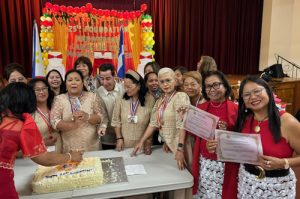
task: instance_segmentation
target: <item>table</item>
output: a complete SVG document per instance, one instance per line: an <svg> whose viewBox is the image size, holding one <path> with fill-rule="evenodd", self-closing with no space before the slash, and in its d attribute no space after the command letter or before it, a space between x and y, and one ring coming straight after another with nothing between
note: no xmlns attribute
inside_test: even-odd
<svg viewBox="0 0 300 199"><path fill-rule="evenodd" d="M89 152L84 153L84 157L99 157L104 158L119 157L123 157L125 165L140 164L144 165L147 175L138 175L128 176L128 182L111 184L105 184L97 187L91 188L78 189L71 191L43 194L31 194L31 183L33 174L37 167L37 165L29 159L17 159L15 165L14 172L15 170L15 185L21 199L38 199L49 198L53 199L72 198L80 198L84 199L95 198L101 198L101 199L127 196L143 194L166 191L181 189L192 187L193 183L193 177L187 170L179 171L173 154L163 152L161 148L154 148L153 152L150 156L142 154L135 157L130 156L132 149L126 149L122 152L118 152L114 150L108 150Z"/></svg>

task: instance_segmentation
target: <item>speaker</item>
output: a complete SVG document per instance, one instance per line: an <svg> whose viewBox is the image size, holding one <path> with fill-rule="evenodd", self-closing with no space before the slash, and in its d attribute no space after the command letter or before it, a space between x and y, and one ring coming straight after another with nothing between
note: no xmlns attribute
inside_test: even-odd
<svg viewBox="0 0 300 199"><path fill-rule="evenodd" d="M271 65L268 69L269 69L268 73L274 78L283 78L284 76L282 65L283 64L273 64L275 65Z"/></svg>

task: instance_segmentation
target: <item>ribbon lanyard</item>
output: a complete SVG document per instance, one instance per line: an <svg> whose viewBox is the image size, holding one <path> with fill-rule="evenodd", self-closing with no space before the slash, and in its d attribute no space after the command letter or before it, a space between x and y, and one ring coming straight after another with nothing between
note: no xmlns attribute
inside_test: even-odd
<svg viewBox="0 0 300 199"><path fill-rule="evenodd" d="M159 108L158 121L161 125L163 122L163 120L164 112L168 104L171 100L174 95L175 95L176 91L174 91L169 98L165 96L162 103L161 104Z"/></svg>
<svg viewBox="0 0 300 199"><path fill-rule="evenodd" d="M48 116L48 118L37 106L37 111L40 115L46 124L48 128L50 135L52 132L52 127L50 121L50 115L49 111L47 112Z"/></svg>
<svg viewBox="0 0 300 199"><path fill-rule="evenodd" d="M81 98L83 94L83 93L82 91L79 97L75 97L74 107L72 101L71 102L71 97L68 93L68 97L72 113L72 114L80 109L81 105L79 98Z"/></svg>
<svg viewBox="0 0 300 199"><path fill-rule="evenodd" d="M197 107L199 103L202 98L201 95L197 100L196 104L194 105Z"/></svg>
<svg viewBox="0 0 300 199"><path fill-rule="evenodd" d="M130 99L130 108L131 114L130 112L131 116L135 116L136 114L137 109L139 104L139 99L137 99L137 100L134 104L131 96Z"/></svg>

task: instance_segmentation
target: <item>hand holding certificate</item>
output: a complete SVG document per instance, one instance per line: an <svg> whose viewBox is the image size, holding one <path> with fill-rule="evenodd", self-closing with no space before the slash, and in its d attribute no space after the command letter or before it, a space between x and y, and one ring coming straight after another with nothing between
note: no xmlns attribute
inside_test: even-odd
<svg viewBox="0 0 300 199"><path fill-rule="evenodd" d="M214 133L219 119L218 117L191 105L188 108L183 120L183 126L185 130L190 132L204 139L211 139L214 137Z"/></svg>
<svg viewBox="0 0 300 199"><path fill-rule="evenodd" d="M235 162L240 163L256 164L257 166L259 163L259 158L263 153L261 141L260 134L246 134L228 131L222 130L215 130L215 137L218 141L217 152L217 156L219 161Z"/></svg>

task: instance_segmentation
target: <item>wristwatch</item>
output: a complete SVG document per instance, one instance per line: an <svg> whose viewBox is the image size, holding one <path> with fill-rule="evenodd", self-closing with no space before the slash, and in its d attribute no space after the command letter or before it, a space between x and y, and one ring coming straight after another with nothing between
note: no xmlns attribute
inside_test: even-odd
<svg viewBox="0 0 300 199"><path fill-rule="evenodd" d="M285 162L284 169L289 169L290 165L289 167L289 163L287 159L285 157L284 160Z"/></svg>
<svg viewBox="0 0 300 199"><path fill-rule="evenodd" d="M184 152L184 144L180 143L178 143L177 148L178 151Z"/></svg>
<svg viewBox="0 0 300 199"><path fill-rule="evenodd" d="M184 146L184 144L182 143L178 143L177 147L179 148L183 148Z"/></svg>

